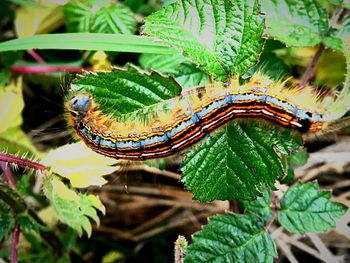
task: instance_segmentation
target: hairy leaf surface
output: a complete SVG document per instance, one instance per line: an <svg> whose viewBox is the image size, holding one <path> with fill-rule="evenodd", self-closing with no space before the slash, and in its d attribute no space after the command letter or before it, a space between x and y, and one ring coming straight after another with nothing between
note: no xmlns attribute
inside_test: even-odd
<svg viewBox="0 0 350 263"><path fill-rule="evenodd" d="M347 211L347 207L342 204L333 202L330 200L332 192L328 191L319 190L317 183L311 183L303 184L299 183L288 190L283 197L281 201L281 208L278 213L278 221L289 231L295 233L303 234L306 232L324 232L334 227L336 220L342 216Z"/></svg>
<svg viewBox="0 0 350 263"><path fill-rule="evenodd" d="M157 37L163 41L185 53L190 59L199 65L205 70L219 79L226 79L228 75L243 74L250 67L256 63L263 44L261 37L264 27L264 20L259 11L258 1L252 0L220 0L216 1L206 0L190 0L186 1L178 1L161 9L146 18L143 33L149 35Z"/></svg>
<svg viewBox="0 0 350 263"><path fill-rule="evenodd" d="M136 28L136 22L133 14L129 8L120 3L116 3L109 0L90 0L86 1L74 0L67 3L64 8L65 21L70 32L83 32L106 33L134 34Z"/></svg>
<svg viewBox="0 0 350 263"><path fill-rule="evenodd" d="M178 56L172 55L142 54L140 60L141 66L145 69L152 70L152 69L166 75L170 75L174 76L175 80L185 89L194 87L203 86L207 83L208 79L208 75L194 64L189 61L183 56L179 54Z"/></svg>
<svg viewBox="0 0 350 263"><path fill-rule="evenodd" d="M328 36L324 39L324 43L326 46L339 51L344 51L344 47L343 43L346 39L347 36L349 39L350 33L350 16L348 16L344 21L340 28L336 29L331 29Z"/></svg>
<svg viewBox="0 0 350 263"><path fill-rule="evenodd" d="M96 196L90 195L81 194L74 191L66 186L59 180L53 176L45 181L44 187L44 191L46 196L49 200L54 209L57 214L58 218L64 223L68 225L77 231L79 235L82 235L83 229L90 237L92 229L90 219L94 220L99 225L99 219L96 210L99 210L104 213L105 211L103 204L99 200Z"/></svg>
<svg viewBox="0 0 350 263"><path fill-rule="evenodd" d="M257 197L257 200L251 201L244 201L242 202L244 209L245 207L244 213L247 213L252 214L258 216L263 220L266 222L271 219L272 215L272 210L270 206L272 202L272 197L271 192L267 189L264 190L262 198L261 196Z"/></svg>
<svg viewBox="0 0 350 263"><path fill-rule="evenodd" d="M203 230L194 235L192 244L188 246L187 253L184 263L195 262L272 262L273 258L277 255L275 245L271 237L265 232L263 222L254 216L250 215L239 216L234 214L227 214L210 217L208 223Z"/></svg>
<svg viewBox="0 0 350 263"><path fill-rule="evenodd" d="M266 15L266 31L269 36L283 42L288 45L301 47L306 46L313 46L319 44L326 33L328 29L328 15L326 10L321 6L317 0L262 0L262 10Z"/></svg>
<svg viewBox="0 0 350 263"><path fill-rule="evenodd" d="M181 93L181 86L170 77L165 77L155 72L149 73L139 70L133 66L129 66L125 69L116 69L110 72L100 72L96 74L89 74L81 78L75 79L71 85L72 90L90 92L93 96L95 101L99 103L102 109L105 113L117 116L121 114L125 114L133 112L145 106L153 105L166 99L169 99Z"/></svg>
<svg viewBox="0 0 350 263"><path fill-rule="evenodd" d="M186 156L183 162L183 175L182 180L188 189L192 190L195 198L202 201L242 199L254 199L261 191L262 186L268 186L273 188L275 181L280 178L286 173L285 168L281 160L281 155L286 154L292 149L297 149L300 145L300 138L293 136L290 131L277 127L262 125L251 121L240 125L235 122L231 122L215 133L208 136L204 143L195 146Z"/></svg>

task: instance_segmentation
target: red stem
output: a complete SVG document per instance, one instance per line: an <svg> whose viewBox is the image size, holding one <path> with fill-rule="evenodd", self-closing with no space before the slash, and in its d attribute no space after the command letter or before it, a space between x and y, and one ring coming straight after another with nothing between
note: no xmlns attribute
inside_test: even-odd
<svg viewBox="0 0 350 263"><path fill-rule="evenodd" d="M3 171L8 182L8 184L12 189L16 189L16 183L13 177L12 178L12 174L7 163L3 161L0 161L0 165Z"/></svg>
<svg viewBox="0 0 350 263"><path fill-rule="evenodd" d="M17 253L19 241L20 231L20 226L17 224L15 228L12 236L11 251L11 263L18 263L18 258Z"/></svg>
<svg viewBox="0 0 350 263"><path fill-rule="evenodd" d="M22 166L35 169L35 170L39 170L42 171L47 169L47 167L45 165L29 160L16 156L4 153L0 153L0 162L13 163Z"/></svg>
<svg viewBox="0 0 350 263"><path fill-rule="evenodd" d="M27 54L28 53L37 61L35 62L42 63L46 63L44 59L38 54L37 54L35 50L27 50Z"/></svg>
<svg viewBox="0 0 350 263"><path fill-rule="evenodd" d="M47 65L43 65L23 66L15 65L11 67L11 71L14 73L21 74L42 73L57 72L65 72L78 73L84 70L90 71L93 69L88 67L72 66L58 66L50 65L52 66Z"/></svg>
<svg viewBox="0 0 350 263"><path fill-rule="evenodd" d="M20 228L19 224L16 224L15 228L12 235L11 250L11 263L18 263L18 253L17 253L19 241L20 232ZM8 163L4 161L0 161L0 165L7 179L8 183L11 188L15 190L16 188L16 183L13 177L12 176L11 170L9 168Z"/></svg>

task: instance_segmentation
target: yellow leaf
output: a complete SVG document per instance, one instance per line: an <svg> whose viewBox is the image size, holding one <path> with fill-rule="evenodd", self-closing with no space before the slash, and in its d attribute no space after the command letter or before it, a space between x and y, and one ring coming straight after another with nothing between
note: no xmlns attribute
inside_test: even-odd
<svg viewBox="0 0 350 263"><path fill-rule="evenodd" d="M71 190L66 186L65 186L63 182L55 178L52 178L51 183L53 188L58 196L63 199L76 202L79 202L80 198L79 197L75 192Z"/></svg>
<svg viewBox="0 0 350 263"><path fill-rule="evenodd" d="M15 80L11 82L7 86L3 87L0 86L0 103L1 107L0 116L0 146L1 144L0 151L6 151L10 153L20 153L22 154L30 152L36 155L39 155L39 153L33 145L26 134L22 131L20 127L22 123L22 111L24 107L24 103L22 95L22 77L20 77Z"/></svg>
<svg viewBox="0 0 350 263"><path fill-rule="evenodd" d="M85 188L92 185L101 186L107 182L102 176L115 172L119 167L117 166L110 166L117 163L117 160L100 155L94 152L86 146L82 141L78 143L63 146L49 152L42 162L44 164L51 167L52 172L56 173L63 177L69 179L73 187Z"/></svg>
<svg viewBox="0 0 350 263"><path fill-rule="evenodd" d="M88 198L93 206L99 210L103 213L104 216L106 211L105 208L105 207L102 203L98 197L99 196L91 195L92 194L88 195Z"/></svg>
<svg viewBox="0 0 350 263"><path fill-rule="evenodd" d="M102 262L103 263L114 263L120 261L126 257L120 252L116 250L115 251L111 251L109 252L103 257Z"/></svg>
<svg viewBox="0 0 350 263"><path fill-rule="evenodd" d="M52 228L58 223L58 219L55 211L52 206L49 206L39 211L38 214L39 218L49 227Z"/></svg>
<svg viewBox="0 0 350 263"><path fill-rule="evenodd" d="M56 29L62 25L64 21L63 10L63 4L68 1L49 1L41 1L39 5L31 6L21 6L16 10L15 27L18 37L26 37L31 36L37 34L42 34L51 32Z"/></svg>
<svg viewBox="0 0 350 263"><path fill-rule="evenodd" d="M103 51L96 51L90 60L89 62L93 65L93 69L96 70L110 70L111 68L111 64L106 53Z"/></svg>
<svg viewBox="0 0 350 263"><path fill-rule="evenodd" d="M346 63L344 55L342 53L330 50L326 50L322 55L317 65L315 79L317 85L326 85L332 87L341 86L344 81L346 73Z"/></svg>
<svg viewBox="0 0 350 263"><path fill-rule="evenodd" d="M18 126L22 124L22 120L21 113L24 107L24 103L22 95L22 77L20 77L16 80L11 82L8 86L4 87L0 87L0 103L1 107L0 116L0 133L5 131L10 128Z"/></svg>

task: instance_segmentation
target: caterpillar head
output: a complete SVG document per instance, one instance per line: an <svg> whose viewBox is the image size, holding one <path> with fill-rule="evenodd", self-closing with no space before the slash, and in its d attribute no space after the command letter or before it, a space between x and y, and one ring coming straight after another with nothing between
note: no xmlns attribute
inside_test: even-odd
<svg viewBox="0 0 350 263"><path fill-rule="evenodd" d="M92 100L90 95L84 94L76 94L69 100L68 105L68 109L71 113L72 114L76 116L85 116L87 113L91 108L92 104Z"/></svg>

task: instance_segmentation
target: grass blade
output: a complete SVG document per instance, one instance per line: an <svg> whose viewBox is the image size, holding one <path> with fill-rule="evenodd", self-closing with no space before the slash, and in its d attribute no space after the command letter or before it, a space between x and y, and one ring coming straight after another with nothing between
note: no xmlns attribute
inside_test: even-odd
<svg viewBox="0 0 350 263"><path fill-rule="evenodd" d="M17 50L40 49L49 49L98 50L111 51L126 52L145 53L168 54L174 53L174 50L160 43L149 37L129 35L115 34L89 33L64 33L60 34L48 34L36 35L31 37L19 38L0 43L0 52Z"/></svg>

